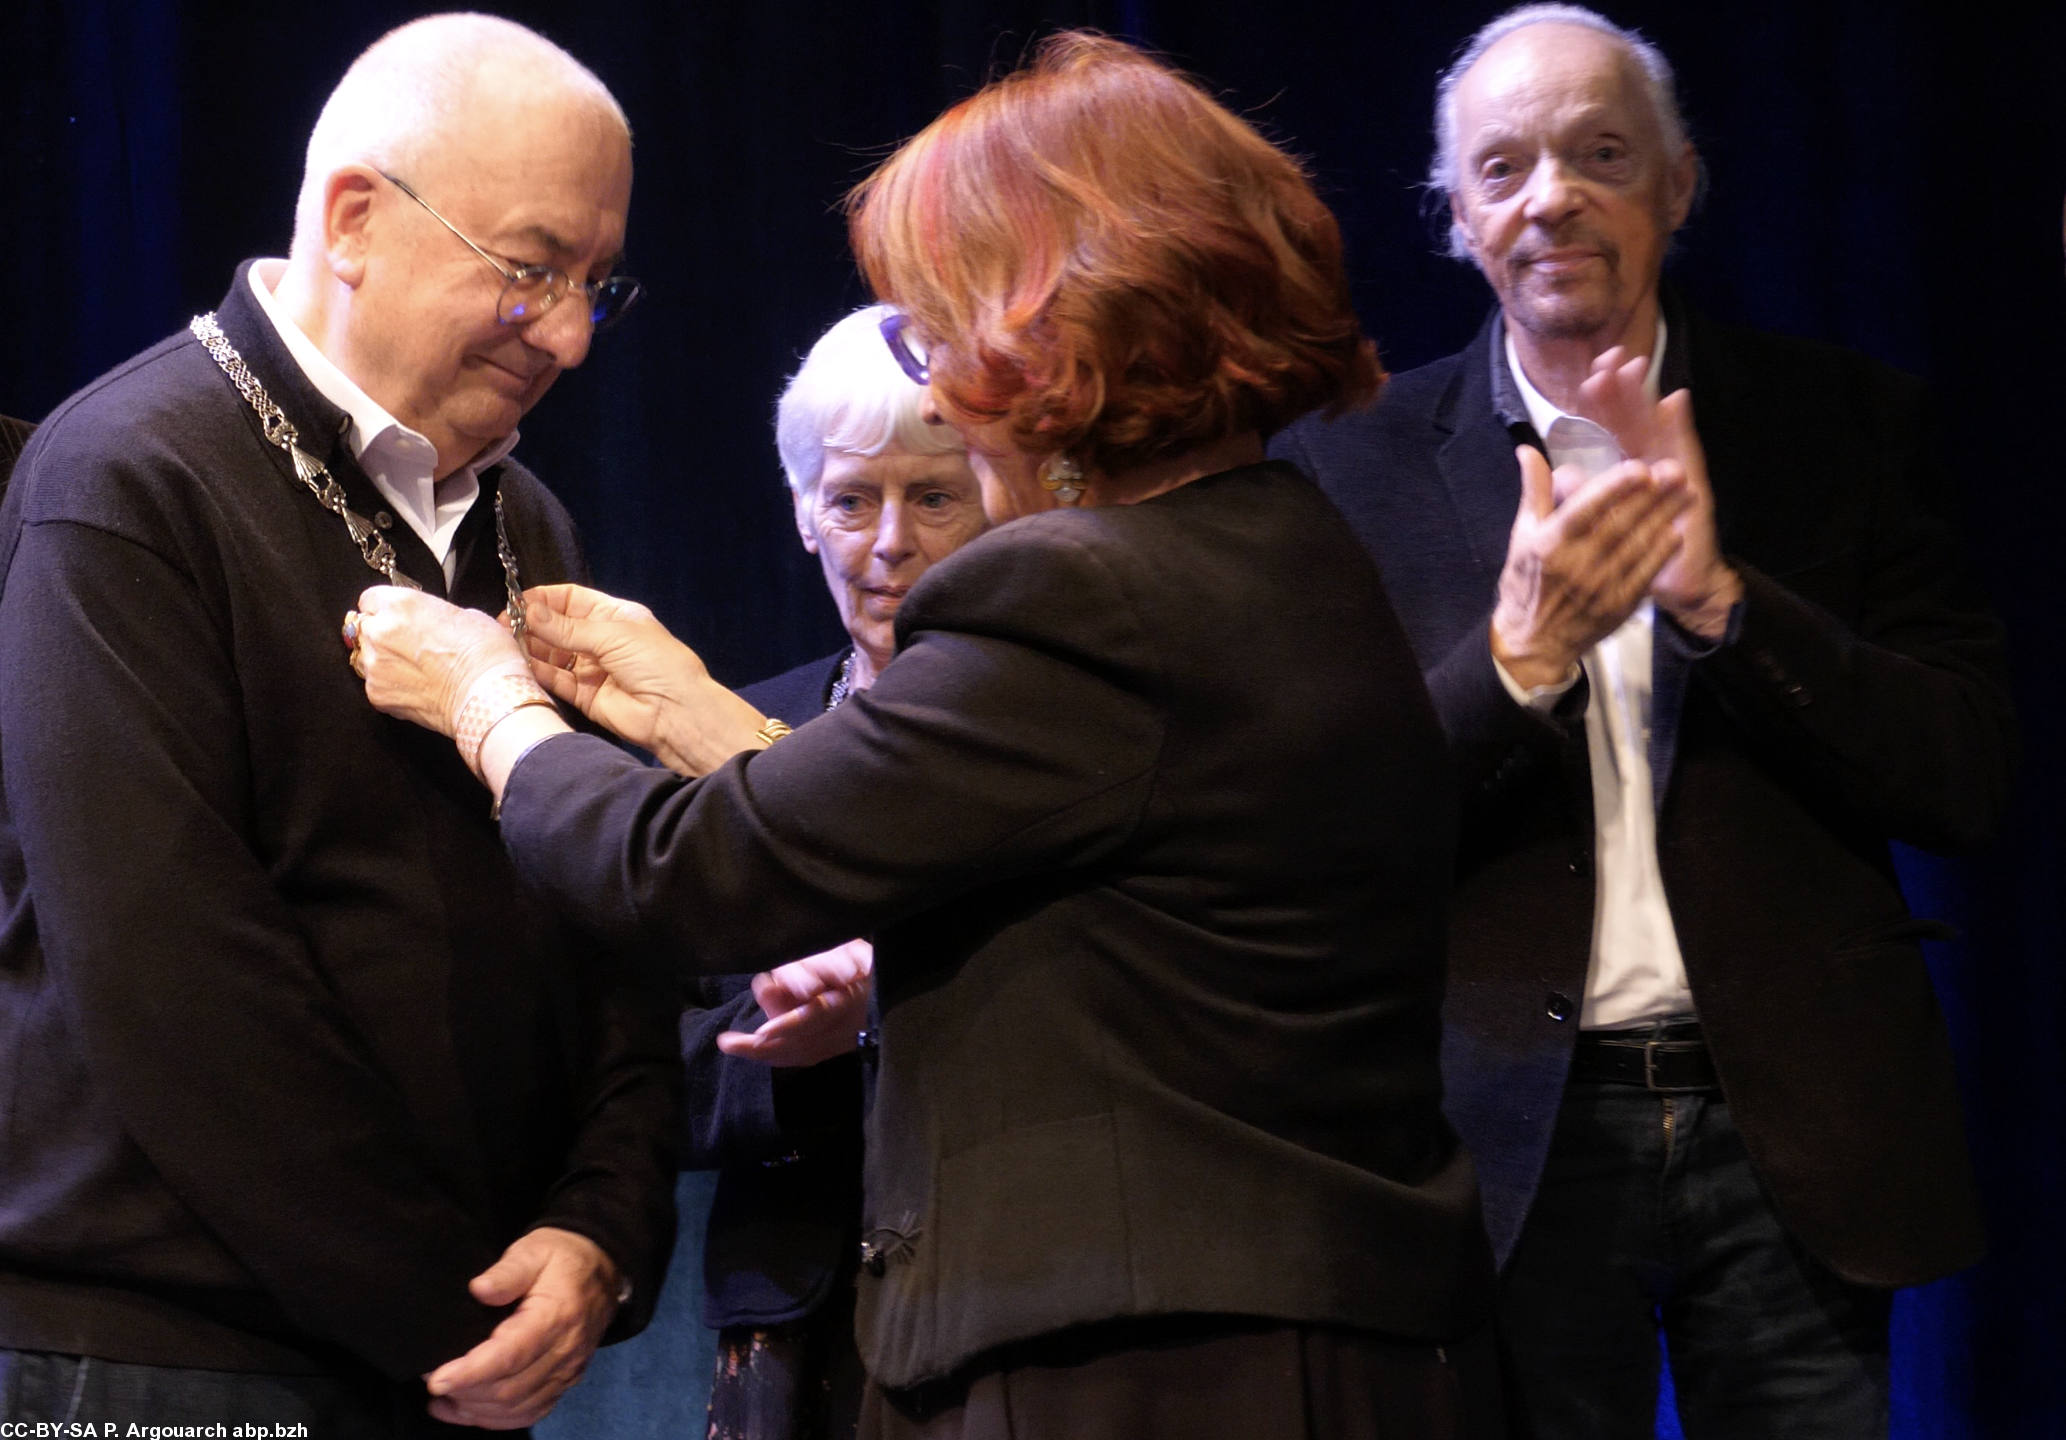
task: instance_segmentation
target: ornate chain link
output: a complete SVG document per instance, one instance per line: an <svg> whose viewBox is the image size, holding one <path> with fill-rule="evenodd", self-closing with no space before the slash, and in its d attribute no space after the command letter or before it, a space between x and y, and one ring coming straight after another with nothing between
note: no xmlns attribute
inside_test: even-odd
<svg viewBox="0 0 2066 1440"><path fill-rule="evenodd" d="M495 498L495 518L498 556L504 573L511 630L520 650L529 656L526 604L516 556L508 536L502 493L499 486Z"/></svg>
<svg viewBox="0 0 2066 1440"><path fill-rule="evenodd" d="M857 650L850 646L829 693L825 708L828 713L840 707L853 694L852 675Z"/></svg>
<svg viewBox="0 0 2066 1440"><path fill-rule="evenodd" d="M348 507L345 492L323 464L298 446L298 431L272 399L221 330L213 312L194 317L189 327L260 418L266 440L287 452L296 474L320 503L342 520L367 565L394 585L421 590L419 583L398 569L393 548L373 523ZM515 562L508 556L506 538L500 535L500 515L498 507L498 533L505 555L505 568L513 578Z"/></svg>

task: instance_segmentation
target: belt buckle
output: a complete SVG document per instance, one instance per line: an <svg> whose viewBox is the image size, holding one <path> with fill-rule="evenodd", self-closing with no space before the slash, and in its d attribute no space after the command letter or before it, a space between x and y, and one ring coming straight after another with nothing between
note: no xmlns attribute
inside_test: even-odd
<svg viewBox="0 0 2066 1440"><path fill-rule="evenodd" d="M1674 1047L1670 1053L1684 1053L1687 1048L1685 1042L1675 1042L1653 1037L1643 1045L1644 1077L1645 1088L1652 1092L1666 1094L1699 1093L1712 1087L1701 1085L1675 1085L1659 1084L1657 1077L1658 1069L1657 1058L1660 1048L1668 1045Z"/></svg>
<svg viewBox="0 0 2066 1440"><path fill-rule="evenodd" d="M1667 1088L1657 1083L1657 1070L1656 1055L1660 1040L1654 1036L1645 1043L1643 1050L1645 1088L1654 1092L1668 1093Z"/></svg>

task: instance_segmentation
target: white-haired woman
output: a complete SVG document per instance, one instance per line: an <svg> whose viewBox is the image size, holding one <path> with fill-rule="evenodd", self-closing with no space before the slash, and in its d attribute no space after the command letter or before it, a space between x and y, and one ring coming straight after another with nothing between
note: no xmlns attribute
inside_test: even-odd
<svg viewBox="0 0 2066 1440"><path fill-rule="evenodd" d="M853 1336L853 1275L859 1241L862 1084L859 1035L869 1024L871 951L862 940L755 977L702 980L682 1030L690 1084L688 1165L721 1171L704 1241L705 1323L720 1332L707 1434L727 1440L845 1440L854 1435L864 1378ZM921 389L912 385L883 344L879 325L892 311L873 305L837 322L814 346L778 402L776 436L804 547L818 557L850 642L841 649L741 692L764 713L797 727L869 687L894 653L896 611L920 575L985 529L979 489L958 433L920 418Z"/></svg>
<svg viewBox="0 0 2066 1440"><path fill-rule="evenodd" d="M986 522L963 440L953 429L921 419L918 395L884 347L879 324L893 312L871 305L836 323L816 344L778 402L776 437L804 547L818 557L851 643L841 651L754 687L793 705L814 694L816 710L833 709L845 695L868 687L895 652L893 622L904 595L928 568L982 532ZM768 710L795 725L787 712Z"/></svg>

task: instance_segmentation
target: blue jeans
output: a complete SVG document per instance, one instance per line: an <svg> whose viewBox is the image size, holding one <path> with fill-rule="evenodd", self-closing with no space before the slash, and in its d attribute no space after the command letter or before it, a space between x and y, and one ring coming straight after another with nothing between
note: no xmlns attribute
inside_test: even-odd
<svg viewBox="0 0 2066 1440"><path fill-rule="evenodd" d="M65 1422L151 1426L226 1426L233 1433L241 1423L261 1435L311 1440L400 1440L404 1437L464 1433L429 1419L421 1394L375 1381L356 1385L331 1376L298 1376L220 1372L114 1362L92 1357L0 1350L0 1421Z"/></svg>
<svg viewBox="0 0 2066 1440"><path fill-rule="evenodd" d="M1660 1375L1660 1326L1669 1354L1681 1426L1688 1440L1866 1440L1887 1435L1889 1292L1847 1283L1809 1255L1784 1229L1750 1163L1725 1101L1719 1094L1662 1095L1632 1086L1574 1081L1566 1088L1540 1188L1501 1284L1500 1311L1522 1403L1537 1440L1647 1440L1653 1433Z"/></svg>

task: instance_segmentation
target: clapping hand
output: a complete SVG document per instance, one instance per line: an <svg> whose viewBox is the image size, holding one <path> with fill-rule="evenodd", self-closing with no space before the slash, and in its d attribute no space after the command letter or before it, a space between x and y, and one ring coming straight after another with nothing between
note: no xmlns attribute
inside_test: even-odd
<svg viewBox="0 0 2066 1440"><path fill-rule="evenodd" d="M646 607L577 585L552 585L526 591L526 617L533 673L547 691L620 737L653 753L672 770L690 776L706 774L740 751L752 747L764 719L755 708L712 680L698 655L668 632Z"/></svg>
<svg viewBox="0 0 2066 1440"><path fill-rule="evenodd" d="M1595 359L1590 376L1581 384L1578 413L1609 430L1626 456L1655 466L1670 462L1683 472L1692 500L1675 522L1680 544L1677 552L1659 571L1649 586L1650 595L1685 627L1709 639L1719 639L1726 628L1729 612L1742 595L1741 579L1719 554L1713 497L1703 450L1694 422L1691 393L1683 389L1653 401L1644 390L1649 361L1617 345Z"/></svg>
<svg viewBox="0 0 2066 1440"><path fill-rule="evenodd" d="M1493 655L1515 682L1530 689L1566 680L1581 655L1624 623L1683 542L1673 524L1693 502L1682 468L1674 461L1626 461L1586 480L1571 466L1552 474L1547 462L1532 446L1518 448L1523 490L1499 584L1490 635Z"/></svg>
<svg viewBox="0 0 2066 1440"><path fill-rule="evenodd" d="M727 1032L716 1037L719 1049L728 1055L757 1060L772 1066L807 1066L856 1049L860 1030L866 1025L872 982L872 945L858 938L822 953L780 966L756 976L751 984L755 1000L770 1018L754 1032Z"/></svg>

